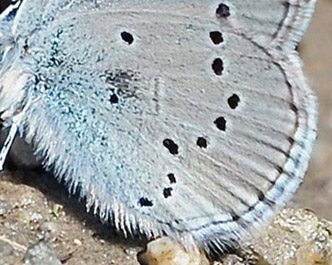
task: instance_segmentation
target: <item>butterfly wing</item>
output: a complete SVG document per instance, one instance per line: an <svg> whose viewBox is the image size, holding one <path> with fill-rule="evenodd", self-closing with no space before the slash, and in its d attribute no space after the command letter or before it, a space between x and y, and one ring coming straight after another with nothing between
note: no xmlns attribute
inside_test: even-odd
<svg viewBox="0 0 332 265"><path fill-rule="evenodd" d="M225 1L224 4L230 8L230 15L228 19L230 25L240 29L243 32L249 37L253 37L257 43L265 47L277 46L285 48L294 48L300 40L307 26L312 14L316 0L305 1L301 0L291 0L287 1L279 0L274 0L272 1L235 1Z"/></svg>
<svg viewBox="0 0 332 265"><path fill-rule="evenodd" d="M57 1L47 4L44 11L37 11L41 19L35 30L25 30L30 34L20 34L29 47L15 64L18 69L24 67L31 75L31 85L25 88L24 116L20 129L26 138L32 140L39 155L43 157L45 166L67 183L72 192L79 192L103 219L112 221L117 228L129 233L142 232L149 237L166 234L178 238L193 239L210 254L222 252L271 216L293 193L302 181L316 133L316 101L304 79L297 54L291 49L302 34L313 8L314 1L275 1L228 1L224 3L195 1ZM26 26L26 10L16 19L17 31L22 24ZM26 0L27 5L37 6L37 0Z"/></svg>

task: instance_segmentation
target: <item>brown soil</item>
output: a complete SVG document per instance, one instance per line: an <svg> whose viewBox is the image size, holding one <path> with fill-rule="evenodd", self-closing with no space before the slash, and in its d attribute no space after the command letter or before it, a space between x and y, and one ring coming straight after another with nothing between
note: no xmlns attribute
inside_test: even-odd
<svg viewBox="0 0 332 265"><path fill-rule="evenodd" d="M312 22L301 44L300 49L301 55L304 61L304 68L309 81L318 96L319 102L319 116L318 137L311 160L310 166L307 174L304 183L295 197L296 203L302 207L307 207L313 209L318 215L332 220L332 213L331 209L332 201L332 71L332 0L318 0L317 7Z"/></svg>

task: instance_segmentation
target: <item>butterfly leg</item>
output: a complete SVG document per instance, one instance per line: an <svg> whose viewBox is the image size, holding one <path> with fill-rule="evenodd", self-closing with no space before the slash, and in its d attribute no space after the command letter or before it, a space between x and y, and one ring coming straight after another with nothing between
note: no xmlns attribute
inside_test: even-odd
<svg viewBox="0 0 332 265"><path fill-rule="evenodd" d="M3 167L9 151L12 145L18 130L17 125L14 123L13 123L10 128L9 133L2 148L0 152L0 172L3 171Z"/></svg>

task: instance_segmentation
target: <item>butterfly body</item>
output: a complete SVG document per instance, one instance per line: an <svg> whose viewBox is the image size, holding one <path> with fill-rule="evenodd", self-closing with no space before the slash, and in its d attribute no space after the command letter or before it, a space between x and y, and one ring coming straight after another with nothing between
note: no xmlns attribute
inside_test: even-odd
<svg viewBox="0 0 332 265"><path fill-rule="evenodd" d="M315 1L294 0L286 2L275 0L269 2L231 1L220 4L216 1L66 1L25 0L17 9L15 17L11 20L2 18L2 22L11 28L11 33L2 33L2 41L14 56L6 57L1 65L0 86L0 107L5 125L15 123L21 136L33 145L37 155L43 159L44 166L67 184L70 190L87 199L87 206L125 233L134 234L138 232L146 234L149 238L166 234L186 242L192 241L211 254L223 252L226 248L234 245L274 214L294 192L302 181L316 133L316 101L303 76L299 58L294 48L307 24ZM264 10L274 10L265 15Z"/></svg>

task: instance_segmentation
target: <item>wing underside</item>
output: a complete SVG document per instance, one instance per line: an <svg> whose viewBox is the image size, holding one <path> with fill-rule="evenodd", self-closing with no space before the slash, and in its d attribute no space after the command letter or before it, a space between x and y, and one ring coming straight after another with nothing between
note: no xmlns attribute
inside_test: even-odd
<svg viewBox="0 0 332 265"><path fill-rule="evenodd" d="M32 139L37 153L45 159L45 167L54 171L58 178L66 181L73 192L79 192L103 219L109 220L125 233L144 233L149 237L167 234L177 239L193 240L210 255L222 252L263 223L288 200L302 181L316 134L316 101L303 76L300 60L294 49L308 23L315 1L296 0L204 2L198 1L59 1L45 2L44 10L38 12L41 23L31 30L26 22L39 1L25 1L15 23L15 30L26 38L30 50L17 63L17 67L26 66L37 78L33 88L28 88L21 131L28 139Z"/></svg>

